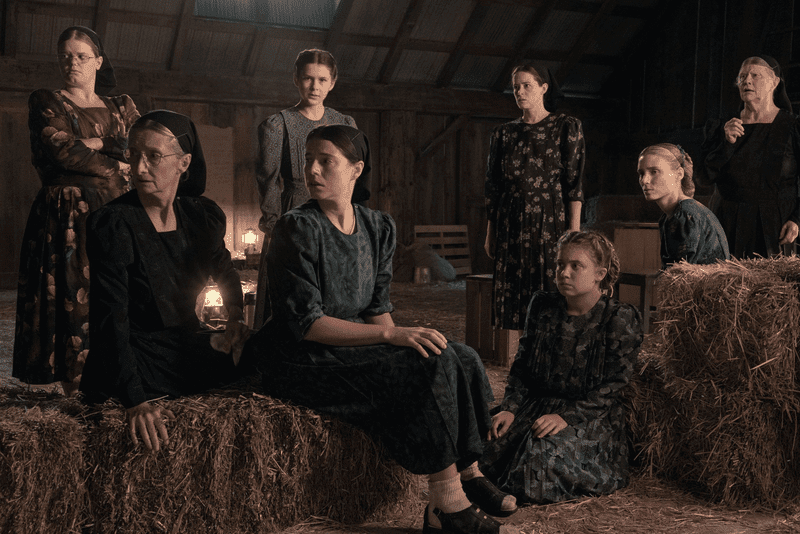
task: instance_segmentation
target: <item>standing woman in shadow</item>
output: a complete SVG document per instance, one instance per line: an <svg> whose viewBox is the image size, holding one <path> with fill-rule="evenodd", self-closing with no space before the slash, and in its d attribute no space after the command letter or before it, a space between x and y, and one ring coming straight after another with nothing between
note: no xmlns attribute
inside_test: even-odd
<svg viewBox="0 0 800 534"><path fill-rule="evenodd" d="M307 135L316 127L339 124L357 127L353 118L324 105L325 98L334 87L338 76L336 61L328 51L317 49L310 49L300 52L296 58L293 78L301 99L295 106L272 115L258 126L259 159L257 178L262 216L258 224L265 236L260 265L255 315L253 328L258 329L271 315L266 267L266 254L273 227L281 215L309 200L310 196L305 184L304 173L305 144ZM362 181L356 184L352 202L363 203L369 198L369 193Z"/></svg>
<svg viewBox="0 0 800 534"><path fill-rule="evenodd" d="M58 39L57 56L64 87L57 91L42 89L33 92L29 99L29 124L33 163L43 184L32 206L24 234L21 254L12 376L31 384L45 384L60 381L66 396L77 392L84 362L89 349L89 263L86 251L86 219L90 213L129 189L129 167L124 158L129 128L139 116L133 101L126 95L111 97L104 96L116 86L114 72L97 35L89 28L74 26L66 29Z"/></svg>
<svg viewBox="0 0 800 534"><path fill-rule="evenodd" d="M800 203L798 197L800 182L798 159L800 152L800 125L789 100L778 62L770 56L755 56L747 59L742 63L736 82L743 105L741 112L727 121L711 120L706 124L702 149L705 155L705 170L707 177L716 187L710 203L710 208L719 220L726 234L731 255L736 258L768 257L793 250L800 226Z"/></svg>
<svg viewBox="0 0 800 534"><path fill-rule="evenodd" d="M582 180L585 156L585 145L581 122L574 117L554 113L556 100L563 95L548 70L525 64L515 68L512 74L514 97L524 116L499 127L492 132L485 187L488 222L485 249L490 258L494 258L494 321L497 328L521 331L524 327L528 304L536 290L555 290L555 249L558 238L568 230L579 230L582 196Z"/></svg>

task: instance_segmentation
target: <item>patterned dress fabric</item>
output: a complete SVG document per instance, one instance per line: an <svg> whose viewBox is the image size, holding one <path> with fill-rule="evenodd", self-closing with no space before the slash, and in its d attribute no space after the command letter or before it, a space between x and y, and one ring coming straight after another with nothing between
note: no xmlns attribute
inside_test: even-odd
<svg viewBox="0 0 800 534"><path fill-rule="evenodd" d="M312 200L282 216L275 228L267 259L273 318L248 341L243 358L257 360L267 393L341 419L360 428L382 441L398 464L419 475L437 472L454 463L463 468L477 460L482 451L482 440L491 425L488 404L493 398L487 376L478 355L468 346L451 342L441 354L424 358L412 348L384 344L352 347L332 346L304 340L309 327L323 315L362 324L365 318L392 312L389 296L395 240L395 224L388 215L356 205L356 231L351 235L342 234L326 217L316 201Z"/></svg>
<svg viewBox="0 0 800 534"><path fill-rule="evenodd" d="M305 150L305 142L308 135L313 129L322 126L339 124L357 127L354 119L327 106L322 117L318 122L311 120L302 115L296 107L292 107L270 116L258 126L259 162L256 175L262 215L259 222L259 228L265 233L265 245L269 240L274 226L280 216L289 210L306 202L310 197L304 178ZM266 269L266 257L267 247L263 245L259 273L254 324L257 329L269 317L270 311L267 297L269 293Z"/></svg>
<svg viewBox="0 0 800 534"><path fill-rule="evenodd" d="M628 484L628 448L625 410L620 395L632 375L634 362L642 341L641 318L635 307L604 297L584 316L567 316L565 299L558 293L537 292L531 302L526 326L516 359L511 368L504 397L499 409L514 412L515 418L507 433L499 439L488 442L480 463L482 471L502 490L515 495L520 502L549 503L612 492ZM547 414L559 414L569 426L556 434L541 438L534 437L530 427L540 417Z"/></svg>
<svg viewBox="0 0 800 534"><path fill-rule="evenodd" d="M719 220L726 235L731 255L736 258L768 257L782 252L778 242L781 228L787 220L800 224L799 180L798 157L800 153L800 127L797 116L781 109L772 123L744 124L745 133L732 144L724 138L724 120L711 120L706 124L704 141L702 146L705 162L705 173L709 181L717 185L709 207Z"/></svg>
<svg viewBox="0 0 800 534"><path fill-rule="evenodd" d="M129 168L123 161L123 152L127 147L127 131L140 115L129 96L102 97L105 107L80 109L59 91L38 90L31 94L29 100L29 124L33 163L43 184L32 206L24 234L21 253L12 375L26 383L78 382L89 346L89 264L86 252L86 219L91 212L128 190ZM89 149L78 139L94 137L103 139L103 149Z"/></svg>
<svg viewBox="0 0 800 534"><path fill-rule="evenodd" d="M694 199L685 199L679 203L674 212L668 217L664 213L659 221L661 248L662 267L684 260L692 264L710 264L720 260L730 259L727 239L717 218L710 210Z"/></svg>
<svg viewBox="0 0 800 534"><path fill-rule="evenodd" d="M534 292L541 289L555 290L555 245L558 239L567 229L566 204L572 201L582 201L582 183L585 154L585 143L580 121L570 116L552 114L536 124L526 124L520 119L501 125L492 133L485 187L488 220L494 224L495 231L494 300L494 325L500 328L521 330L524 326L527 307Z"/></svg>
<svg viewBox="0 0 800 534"><path fill-rule="evenodd" d="M91 349L87 358L81 388L91 402L100 402L110 397L118 397L127 408L164 395L178 397L207 390L234 379L235 369L231 356L211 349L209 334L200 332L200 323L195 311L196 300L211 275L217 284L226 306L243 306L240 280L223 241L226 229L225 215L216 203L204 197L177 197L174 203L178 228L170 232L158 233L143 208L135 190L99 209L89 218L88 241L92 270Z"/></svg>

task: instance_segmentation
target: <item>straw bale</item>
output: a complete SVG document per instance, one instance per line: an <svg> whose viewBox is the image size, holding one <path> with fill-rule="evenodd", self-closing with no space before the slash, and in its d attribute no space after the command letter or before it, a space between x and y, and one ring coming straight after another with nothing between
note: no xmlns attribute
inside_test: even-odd
<svg viewBox="0 0 800 534"><path fill-rule="evenodd" d="M121 406L110 402L98 407L85 407L78 402L32 392L0 391L0 532L49 532L137 533L148 532L259 533L276 531L316 515L349 524L382 519L417 496L417 479L386 457L384 449L359 430L341 422L322 417L308 410L253 393L218 393L158 402L176 415L168 425L171 442L157 454L131 444Z"/></svg>
<svg viewBox="0 0 800 534"><path fill-rule="evenodd" d="M360 522L372 517L379 517L409 493L411 475L384 458L382 449L360 431L337 421L327 421L309 410L281 403L265 397L209 395L163 402L177 417L170 425L170 445L159 454L149 454L132 446L124 428L122 409L111 405L104 406L96 427L89 435L89 464L94 467L87 482L92 498L96 532L118 533L152 531L176 532L261 533L288 526L313 515L326 515L341 522Z"/></svg>
<svg viewBox="0 0 800 534"><path fill-rule="evenodd" d="M800 438L798 423L800 403L797 387L800 264L799 258L781 258L765 260L729 261L701 267L682 263L667 269L656 283L661 297L657 330L646 342L639 358L639 372L627 394L631 409L630 426L638 459L649 473L680 481L716 501L738 506L786 507L800 498L800 469L796 451Z"/></svg>
<svg viewBox="0 0 800 534"><path fill-rule="evenodd" d="M41 394L20 398L21 389L0 391L0 532L26 534L37 532L59 534L80 533L85 516L84 511L87 500L87 493L83 481L83 466L84 430L79 421L59 410L49 394ZM68 408L75 409L75 404L68 404Z"/></svg>

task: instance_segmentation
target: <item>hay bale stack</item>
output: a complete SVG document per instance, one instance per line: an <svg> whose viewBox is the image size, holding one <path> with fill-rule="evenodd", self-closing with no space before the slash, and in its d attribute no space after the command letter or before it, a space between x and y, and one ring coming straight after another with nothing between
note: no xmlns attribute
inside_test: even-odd
<svg viewBox="0 0 800 534"><path fill-rule="evenodd" d="M65 411L55 408L52 395L45 393L26 398L20 390L10 390L0 396L0 532L12 534L47 533L57 534L80 533L87 496L84 484L83 442L84 429L78 420L66 413L74 410L75 403L65 402Z"/></svg>
<svg viewBox="0 0 800 534"><path fill-rule="evenodd" d="M772 508L783 508L800 498L800 459L795 451L800 440L797 417L800 412L800 397L797 390L798 340L800 333L800 258L771 259L722 262L714 265L698 266L682 263L669 268L656 282L661 299L657 331L646 342L640 357L642 373L629 392L632 408L631 427L637 451L647 471L688 484L715 500L736 506L762 505Z"/></svg>
<svg viewBox="0 0 800 534"><path fill-rule="evenodd" d="M130 444L122 407L109 403L97 408L82 408L78 416L60 415L80 430L80 439L58 434L57 440L72 441L71 448L78 451L73 458L59 458L61 464L75 466L84 497L68 504L77 509L75 523L98 533L170 532L259 533L282 529L312 516L327 516L340 522L355 523L383 517L416 496L416 479L384 456L383 449L359 430L338 421L325 419L307 410L255 394L228 393L192 397L161 403L177 417L169 425L170 445L158 453L149 453ZM31 462L42 472L52 471L51 456L44 453L32 454ZM80 532L80 530L50 528L25 530L25 532ZM10 502L0 502L0 517L12 512ZM53 412L67 405L68 401L52 401Z"/></svg>

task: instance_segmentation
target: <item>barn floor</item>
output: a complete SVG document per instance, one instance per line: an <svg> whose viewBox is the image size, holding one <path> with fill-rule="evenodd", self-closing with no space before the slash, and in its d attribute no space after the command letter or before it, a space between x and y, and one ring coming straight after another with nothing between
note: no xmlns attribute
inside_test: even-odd
<svg viewBox="0 0 800 534"><path fill-rule="evenodd" d="M800 513L732 509L727 507L708 503L668 483L645 476L635 476L629 487L612 495L546 506L526 506L504 522L514 530L525 534L586 533L665 533L669 532L707 534L800 533ZM451 340L464 341L466 294L463 281L457 283L422 286L411 284L395 284L392 289L392 298L396 308L394 316L396 324L403 326L416 325L437 328ZM313 518L284 531L280 534L320 533L345 534L402 534L419 532L422 525L424 480L420 479L421 496L417 502L399 503L397 514L379 523L359 525L338 525L320 518ZM0 291L0 383L7 385L17 383L10 375L13 339L15 291ZM496 396L501 397L506 370L488 365L487 371Z"/></svg>

